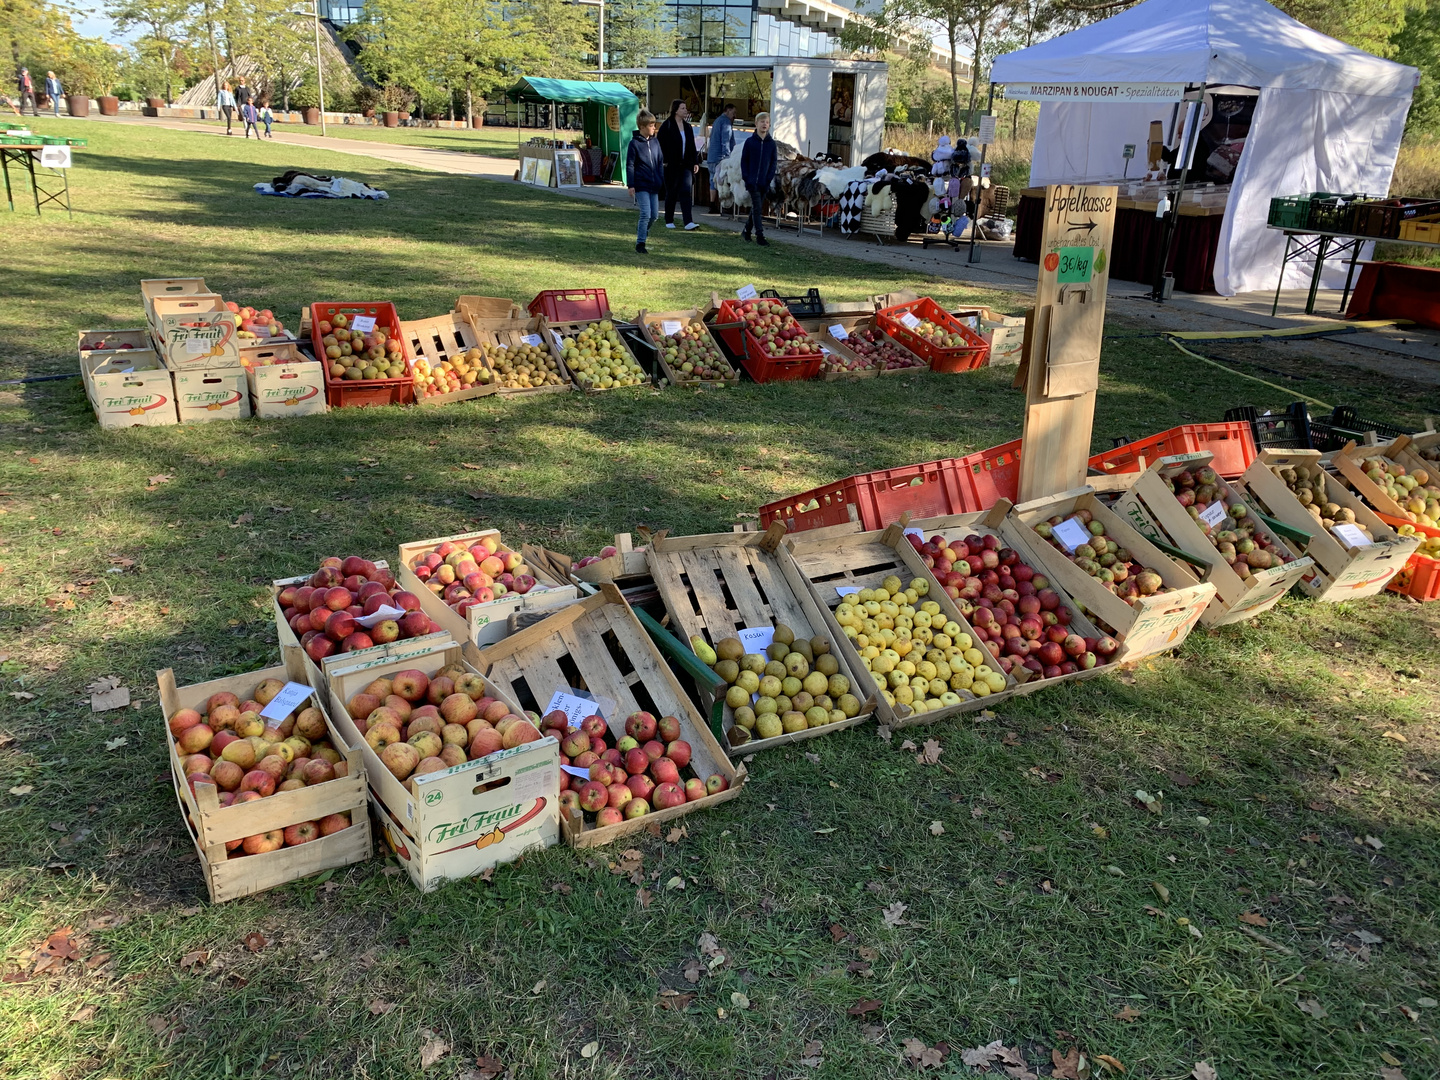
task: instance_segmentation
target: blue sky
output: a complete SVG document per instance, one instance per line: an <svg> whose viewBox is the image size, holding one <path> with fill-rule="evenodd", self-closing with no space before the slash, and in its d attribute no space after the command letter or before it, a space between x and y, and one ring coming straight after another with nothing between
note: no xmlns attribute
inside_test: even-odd
<svg viewBox="0 0 1440 1080"><path fill-rule="evenodd" d="M88 37L100 37L112 42L125 40L125 37L117 33L112 22L104 14L103 10L79 8L71 21L78 33Z"/></svg>

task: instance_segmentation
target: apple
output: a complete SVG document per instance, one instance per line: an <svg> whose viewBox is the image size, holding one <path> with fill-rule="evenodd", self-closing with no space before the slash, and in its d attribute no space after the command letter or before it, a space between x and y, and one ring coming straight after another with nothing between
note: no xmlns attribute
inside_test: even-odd
<svg viewBox="0 0 1440 1080"><path fill-rule="evenodd" d="M679 771L675 762L665 756L657 759L650 764L650 773L660 787L670 784L679 786L680 780Z"/></svg>
<svg viewBox="0 0 1440 1080"><path fill-rule="evenodd" d="M204 718L196 709L185 708L176 711L167 723L172 736L177 737L184 731L201 723Z"/></svg>
<svg viewBox="0 0 1440 1080"><path fill-rule="evenodd" d="M380 755L382 763L396 779L403 781L409 777L421 760L421 755L414 745L397 741L386 746Z"/></svg>
<svg viewBox="0 0 1440 1080"><path fill-rule="evenodd" d="M626 782L638 800L648 800L654 791L655 783L649 776L642 774L629 776Z"/></svg>
<svg viewBox="0 0 1440 1080"><path fill-rule="evenodd" d="M400 639L400 626L394 619L386 619L376 624L370 631L370 637L375 644L387 644Z"/></svg>
<svg viewBox="0 0 1440 1080"><path fill-rule="evenodd" d="M254 791L262 797L266 797L274 793L276 782L276 778L269 772L256 767L243 775L240 785L240 791Z"/></svg>
<svg viewBox="0 0 1440 1080"><path fill-rule="evenodd" d="M581 721L580 730L593 739L597 737L602 738L608 733L608 726L603 717L597 714L592 714Z"/></svg>
<svg viewBox="0 0 1440 1080"><path fill-rule="evenodd" d="M720 774L712 774L705 781L707 791L711 796L727 790L729 786L729 782L727 778Z"/></svg>
<svg viewBox="0 0 1440 1080"><path fill-rule="evenodd" d="M666 750L666 755L678 768L683 769L690 763L692 751L690 744L682 740L676 739L668 743Z"/></svg>
<svg viewBox="0 0 1440 1080"><path fill-rule="evenodd" d="M668 744L680 738L681 730L678 718L671 716L662 716L657 723L657 736L659 740Z"/></svg>
<svg viewBox="0 0 1440 1080"><path fill-rule="evenodd" d="M687 780L684 786L684 792L687 801L693 802L705 798L709 794L703 781L698 778L692 778Z"/></svg>
<svg viewBox="0 0 1440 1080"><path fill-rule="evenodd" d="M657 727L656 718L648 712L640 711L630 715L625 722L625 733L642 743L655 738Z"/></svg>
<svg viewBox="0 0 1440 1080"><path fill-rule="evenodd" d="M651 808L646 798L637 796L625 803L622 812L626 820L637 818L648 813Z"/></svg>
<svg viewBox="0 0 1440 1080"><path fill-rule="evenodd" d="M214 763L209 771L210 777L219 788L226 792L233 792L239 789L245 773L244 766L228 760L221 760Z"/></svg>
<svg viewBox="0 0 1440 1080"><path fill-rule="evenodd" d="M206 750L211 744L214 734L210 726L204 723L198 723L184 729L175 742L180 753L186 755L196 754Z"/></svg>
<svg viewBox="0 0 1440 1080"><path fill-rule="evenodd" d="M244 852L250 855L267 853L277 850L284 845L285 839L283 830L276 829L244 838L242 844Z"/></svg>
<svg viewBox="0 0 1440 1080"><path fill-rule="evenodd" d="M683 805L687 801L685 791L679 784L672 782L666 782L658 785L655 789L653 799L656 809L661 810Z"/></svg>
<svg viewBox="0 0 1440 1080"><path fill-rule="evenodd" d="M581 809L587 812L595 813L608 805L609 795L607 786L595 780L590 780L583 785L579 792L579 801Z"/></svg>
<svg viewBox="0 0 1440 1080"><path fill-rule="evenodd" d="M329 836L350 826L351 820L348 812L339 812L322 817L317 823L322 836Z"/></svg>
<svg viewBox="0 0 1440 1080"><path fill-rule="evenodd" d="M482 758L503 749L503 738L494 728L487 726L473 733L468 749L468 755L471 760Z"/></svg>
<svg viewBox="0 0 1440 1080"><path fill-rule="evenodd" d="M182 767L186 776L194 774L207 775L211 773L214 762L208 755L201 753L189 755L182 759Z"/></svg>
<svg viewBox="0 0 1440 1080"><path fill-rule="evenodd" d="M595 824L597 828L621 824L625 819L622 811L612 806L605 806L597 812Z"/></svg>
<svg viewBox="0 0 1440 1080"><path fill-rule="evenodd" d="M284 831L285 846L296 846L318 839L321 835L318 822L314 821L305 821L287 827Z"/></svg>

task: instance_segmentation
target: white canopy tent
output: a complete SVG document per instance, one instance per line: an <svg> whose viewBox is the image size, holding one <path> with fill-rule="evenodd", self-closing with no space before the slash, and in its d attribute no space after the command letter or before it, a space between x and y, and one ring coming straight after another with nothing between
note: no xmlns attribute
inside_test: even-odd
<svg viewBox="0 0 1440 1080"><path fill-rule="evenodd" d="M1387 193L1418 74L1416 69L1380 59L1301 24L1262 0L1149 0L1108 19L995 60L991 78L1006 85L1030 83L1055 88L1073 84L1182 84L1194 88L1223 86L1257 88L1258 98L1246 145L1235 172L1216 257L1215 288L1222 295L1275 288L1284 250L1284 236L1266 229L1270 198L1311 191ZM1169 120L1173 105L1125 100L1124 92L1102 101L1045 101L1041 106L1030 179L1031 185L1111 179L1122 175L1124 143L1146 145L1150 120ZM1313 266L1294 261L1286 269L1286 286L1307 286ZM1325 287L1340 287L1343 266L1326 267Z"/></svg>

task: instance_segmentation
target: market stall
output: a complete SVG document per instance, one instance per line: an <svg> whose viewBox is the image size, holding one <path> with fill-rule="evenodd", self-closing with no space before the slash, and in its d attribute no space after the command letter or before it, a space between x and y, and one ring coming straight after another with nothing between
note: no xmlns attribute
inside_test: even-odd
<svg viewBox="0 0 1440 1080"><path fill-rule="evenodd" d="M1418 71L1380 59L1301 24L1262 0L1211 0L1199 6L1179 0L1148 0L1114 17L995 60L992 78L1005 85L1007 99L1039 100L1040 111L1029 183L1113 183L1120 187L1114 277L1155 283L1163 263L1181 288L1234 293L1274 288L1281 279L1285 238L1266 229L1270 198L1303 190L1384 194L1388 189ZM1028 191L1022 194L1015 255L1038 258L1039 202ZM1312 267L1295 262L1283 268L1285 285L1307 285ZM1325 287L1341 287L1345 271L1340 266L1322 276Z"/></svg>
<svg viewBox="0 0 1440 1080"><path fill-rule="evenodd" d="M561 145L558 138L538 146L519 146L523 178L527 159L550 164L544 186L572 186L565 183L573 174L573 154L579 153L581 176L585 182L623 182L626 150L635 127L640 105L635 95L620 83L525 77L505 92L506 100L519 103L579 104L583 112L583 143ZM538 171L530 171L528 182L537 182Z"/></svg>

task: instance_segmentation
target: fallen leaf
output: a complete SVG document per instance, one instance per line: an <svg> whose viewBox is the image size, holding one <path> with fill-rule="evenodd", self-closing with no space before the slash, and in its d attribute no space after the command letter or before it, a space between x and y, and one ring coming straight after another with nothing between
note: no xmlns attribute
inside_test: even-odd
<svg viewBox="0 0 1440 1080"><path fill-rule="evenodd" d="M943 750L937 740L931 739L925 741L921 752L917 757L917 763L929 765L937 763Z"/></svg>
<svg viewBox="0 0 1440 1080"><path fill-rule="evenodd" d="M851 936L850 932L840 924L831 924L829 929L833 941L836 943L843 941Z"/></svg>
<svg viewBox="0 0 1440 1080"><path fill-rule="evenodd" d="M848 961L846 967L846 972L850 974L856 974L867 978L873 975L871 963L864 961Z"/></svg>
<svg viewBox="0 0 1440 1080"><path fill-rule="evenodd" d="M34 694L26 691L11 691L10 696L20 701L27 701L34 700L35 696Z"/></svg>
<svg viewBox="0 0 1440 1080"><path fill-rule="evenodd" d="M1313 843L1319 843L1322 841L1322 837L1316 833L1308 833L1300 836L1299 838L1302 842Z"/></svg>
<svg viewBox="0 0 1440 1080"><path fill-rule="evenodd" d="M937 836L943 835L945 831L942 821L937 820L930 822L929 831L932 835Z"/></svg>
<svg viewBox="0 0 1440 1080"><path fill-rule="evenodd" d="M819 764L821 759L817 753L805 752L803 755L805 759L813 764Z"/></svg>
<svg viewBox="0 0 1440 1080"><path fill-rule="evenodd" d="M666 890L685 890L685 881L681 876L677 875L668 880L666 886Z"/></svg>
<svg viewBox="0 0 1440 1080"><path fill-rule="evenodd" d="M1118 1013L1114 1014L1114 1018L1123 1022L1129 1023L1139 1018L1142 1014L1127 1003Z"/></svg>
<svg viewBox="0 0 1440 1080"><path fill-rule="evenodd" d="M876 962L879 958L879 951L871 947L861 946L856 949L857 954L864 960L871 962Z"/></svg>
<svg viewBox="0 0 1440 1080"><path fill-rule="evenodd" d="M476 1061L474 1071L478 1080L494 1080L506 1070L504 1064L497 1059L481 1054Z"/></svg>
<svg viewBox="0 0 1440 1080"><path fill-rule="evenodd" d="M1398 1068L1402 1065L1402 1061L1383 1049L1380 1053L1381 1058L1388 1064Z"/></svg>
<svg viewBox="0 0 1440 1080"><path fill-rule="evenodd" d="M1126 1067L1117 1059L1110 1055L1104 1054L1096 1054L1095 1059L1105 1067L1107 1071L1113 1071L1124 1075L1127 1071Z"/></svg>
<svg viewBox="0 0 1440 1080"><path fill-rule="evenodd" d="M1406 1018L1412 1022L1418 1022L1421 1015L1418 1011L1404 1004L1398 1006L1399 1010Z"/></svg>
<svg viewBox="0 0 1440 1080"><path fill-rule="evenodd" d="M1252 912L1246 912L1238 916L1239 921L1257 927L1268 927L1268 919L1260 914Z"/></svg>
<svg viewBox="0 0 1440 1080"><path fill-rule="evenodd" d="M884 925L894 928L900 926L902 918L909 906L898 901L882 909L882 916Z"/></svg>
<svg viewBox="0 0 1440 1080"><path fill-rule="evenodd" d="M1402 1070L1397 1067L1381 1067L1379 1071L1381 1080L1407 1080Z"/></svg>
<svg viewBox="0 0 1440 1080"><path fill-rule="evenodd" d="M701 954L711 958L724 955L715 936L709 932L703 932L697 942L697 947Z"/></svg>
<svg viewBox="0 0 1440 1080"><path fill-rule="evenodd" d="M10 794L18 796L22 796L30 793L33 789L32 785L27 784L15 786L9 789Z"/></svg>
<svg viewBox="0 0 1440 1080"><path fill-rule="evenodd" d="M1383 732L1381 737L1393 740L1402 743L1408 742L1407 738L1402 734L1394 731L1388 731Z"/></svg>
<svg viewBox="0 0 1440 1080"><path fill-rule="evenodd" d="M599 1045L598 1041L592 1041L585 1044L581 1049L581 1057L587 1059L594 1057L599 1051Z"/></svg>
<svg viewBox="0 0 1440 1080"><path fill-rule="evenodd" d="M1428 997L1422 997L1417 999L1416 1004L1422 1008L1436 1008L1440 1003L1436 999Z"/></svg>
<svg viewBox="0 0 1440 1080"><path fill-rule="evenodd" d="M105 750L112 751L124 746L128 743L128 738L121 736L105 742Z"/></svg>
<svg viewBox="0 0 1440 1080"><path fill-rule="evenodd" d="M1011 731L1005 734L1002 738L1002 745L1009 747L1014 747L1019 745L1019 738L1018 733Z"/></svg>
<svg viewBox="0 0 1440 1080"><path fill-rule="evenodd" d="M970 811L972 819L978 819L984 817L987 811L981 806L973 806Z"/></svg>
<svg viewBox="0 0 1440 1080"><path fill-rule="evenodd" d="M476 471L480 471L484 468L482 466L470 463L461 462L460 464L462 469Z"/></svg>
<svg viewBox="0 0 1440 1080"><path fill-rule="evenodd" d="M983 1046L961 1051L961 1060L967 1066L973 1069L987 1069L990 1064L999 1058L1004 1048L1002 1040L996 1040L991 1043ZM907 1039L902 1048L906 1055L917 1059L921 1056L915 1049L916 1045L923 1050L925 1045L917 1039Z"/></svg>
<svg viewBox="0 0 1440 1080"><path fill-rule="evenodd" d="M1058 1049L1052 1049L1052 1076L1060 1080L1082 1080L1082 1069L1084 1077L1089 1075L1088 1063L1077 1047L1072 1046L1064 1057Z"/></svg>
<svg viewBox="0 0 1440 1080"><path fill-rule="evenodd" d="M1111 876L1122 878L1126 876L1123 871L1119 867L1112 864L1103 867L1104 871Z"/></svg>
<svg viewBox="0 0 1440 1080"><path fill-rule="evenodd" d="M677 842L688 835L687 830L683 827L672 828L665 838L667 843L673 844Z"/></svg>
<svg viewBox="0 0 1440 1080"><path fill-rule="evenodd" d="M1361 929L1351 933L1355 937L1364 945L1370 945L1383 943L1384 938L1367 930Z"/></svg>
<svg viewBox="0 0 1440 1080"><path fill-rule="evenodd" d="M388 1014L398 1006L394 1003L387 1002L377 999L370 1003L369 1010L373 1016L380 1016Z"/></svg>
<svg viewBox="0 0 1440 1080"><path fill-rule="evenodd" d="M1174 786L1183 788L1196 785L1196 780L1181 770L1174 770L1166 772L1170 781Z"/></svg>
<svg viewBox="0 0 1440 1080"><path fill-rule="evenodd" d="M87 1022L96 1014L98 1006L91 1004L82 1007L69 1017L69 1023L76 1024Z"/></svg>
<svg viewBox="0 0 1440 1080"><path fill-rule="evenodd" d="M813 1068L819 1067L823 1060L822 1052L823 1044L820 1040L806 1041L802 1049L801 1065L806 1067Z"/></svg>
<svg viewBox="0 0 1440 1080"><path fill-rule="evenodd" d="M185 955L180 961L180 967L193 970L204 965L208 960L209 955L207 951L201 950L195 950Z"/></svg>
<svg viewBox="0 0 1440 1080"><path fill-rule="evenodd" d="M1375 837L1367 834L1364 839L1365 844L1373 849L1378 851L1383 849L1384 845L1382 841Z"/></svg>
<svg viewBox="0 0 1440 1080"><path fill-rule="evenodd" d="M168 482L173 479L173 475L163 474L158 474L147 478L147 490L153 491L160 485Z"/></svg>
<svg viewBox="0 0 1440 1080"><path fill-rule="evenodd" d="M253 953L257 953L265 948L268 943L267 939L259 932L250 932L245 935L244 942L246 949Z"/></svg>
<svg viewBox="0 0 1440 1080"><path fill-rule="evenodd" d="M750 1006L750 999L743 993L735 991L730 994L730 999L732 1006L738 1009L748 1009Z"/></svg>
<svg viewBox="0 0 1440 1080"><path fill-rule="evenodd" d="M692 958L687 960L682 970L682 974L686 981L692 984L698 983L700 976L706 971L706 967L697 959Z"/></svg>
<svg viewBox="0 0 1440 1080"><path fill-rule="evenodd" d="M573 891L573 887L567 883L563 882L556 882L552 884L552 891L565 896L571 895Z"/></svg>
<svg viewBox="0 0 1440 1080"><path fill-rule="evenodd" d="M877 999L862 999L847 1009L847 1015L854 1017L861 1017L870 1012L880 1010L882 1006L881 1002Z"/></svg>
<svg viewBox="0 0 1440 1080"><path fill-rule="evenodd" d="M1206 1062L1200 1061L1195 1064L1190 1074L1193 1080L1218 1080L1218 1075L1213 1066Z"/></svg>
<svg viewBox="0 0 1440 1080"><path fill-rule="evenodd" d="M903 751L914 751L919 749L913 741L906 739L901 745L900 749Z"/></svg>
<svg viewBox="0 0 1440 1080"><path fill-rule="evenodd" d="M637 903L644 909L648 908L653 898L653 893L644 888L640 888L636 894Z"/></svg>
<svg viewBox="0 0 1440 1080"><path fill-rule="evenodd" d="M1152 889L1160 900L1162 904L1168 904L1170 899L1170 895L1167 887L1158 881L1152 881L1151 885Z"/></svg>
<svg viewBox="0 0 1440 1080"><path fill-rule="evenodd" d="M882 741L889 743L892 737L892 730L886 725L879 725L877 728L877 734Z"/></svg>
<svg viewBox="0 0 1440 1080"><path fill-rule="evenodd" d="M673 991L662 991L662 995L659 999L659 1005L663 1008L674 1011L683 1011L693 1002L697 995L693 993L680 993Z"/></svg>
<svg viewBox="0 0 1440 1080"><path fill-rule="evenodd" d="M1316 812L1327 812L1329 808L1328 804L1318 801L1311 801L1307 803L1307 808Z"/></svg>
<svg viewBox="0 0 1440 1080"><path fill-rule="evenodd" d="M1325 1018L1328 1014L1324 1008L1317 999L1302 999L1297 1001L1297 1008L1308 1015L1317 1020Z"/></svg>
<svg viewBox="0 0 1440 1080"><path fill-rule="evenodd" d="M532 994L540 994L545 988L547 984L546 980L543 979L538 981L532 989Z"/></svg>
<svg viewBox="0 0 1440 1080"><path fill-rule="evenodd" d="M422 1044L420 1058L422 1070L429 1067L450 1053L451 1045L439 1037L433 1035Z"/></svg>
<svg viewBox="0 0 1440 1080"><path fill-rule="evenodd" d="M90 703L93 712L103 712L125 707L130 704L131 698L129 689L124 686L114 686L103 691L93 692Z"/></svg>

